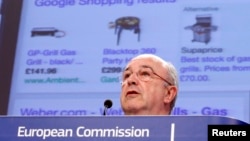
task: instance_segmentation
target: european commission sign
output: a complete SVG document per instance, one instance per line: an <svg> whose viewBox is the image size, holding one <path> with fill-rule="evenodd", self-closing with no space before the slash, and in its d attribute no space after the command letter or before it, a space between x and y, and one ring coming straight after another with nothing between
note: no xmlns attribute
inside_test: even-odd
<svg viewBox="0 0 250 141"><path fill-rule="evenodd" d="M237 134L235 137L243 139L249 137L249 124L239 120L224 117L208 116L104 116L64 117L14 117L2 116L0 119L0 141L184 141L206 141L209 139L214 139L218 137L228 137L229 134L234 135L234 131L242 134ZM228 135L223 133L229 133Z"/></svg>

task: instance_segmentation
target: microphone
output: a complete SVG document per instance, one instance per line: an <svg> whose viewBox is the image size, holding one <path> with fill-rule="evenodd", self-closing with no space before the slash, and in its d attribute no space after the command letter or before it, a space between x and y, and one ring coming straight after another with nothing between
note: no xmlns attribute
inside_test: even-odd
<svg viewBox="0 0 250 141"><path fill-rule="evenodd" d="M107 109L111 108L113 103L112 102L110 99L108 99L104 101L104 108L103 115L106 115Z"/></svg>

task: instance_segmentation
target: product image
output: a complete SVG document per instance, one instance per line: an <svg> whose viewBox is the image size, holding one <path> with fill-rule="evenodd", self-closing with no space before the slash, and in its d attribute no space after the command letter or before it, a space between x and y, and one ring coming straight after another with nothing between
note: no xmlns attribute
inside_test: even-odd
<svg viewBox="0 0 250 141"><path fill-rule="evenodd" d="M196 18L196 23L194 25L185 27L185 29L189 29L193 31L193 38L192 42L202 42L208 44L210 42L211 38L211 31L216 31L217 29L217 27L212 25L212 17L209 15L197 15Z"/></svg>
<svg viewBox="0 0 250 141"><path fill-rule="evenodd" d="M32 29L31 33L31 37L40 36L50 36L57 37L61 37L65 36L65 32L63 31L61 31L53 27L36 27Z"/></svg>
<svg viewBox="0 0 250 141"><path fill-rule="evenodd" d="M114 25L113 25L115 29L115 34L117 34L117 45L119 45L120 40L122 31L125 29L126 30L134 30L132 31L136 34L138 34L137 39L137 41L140 41L140 19L136 17L130 16L125 16L127 17L123 17L116 19Z"/></svg>

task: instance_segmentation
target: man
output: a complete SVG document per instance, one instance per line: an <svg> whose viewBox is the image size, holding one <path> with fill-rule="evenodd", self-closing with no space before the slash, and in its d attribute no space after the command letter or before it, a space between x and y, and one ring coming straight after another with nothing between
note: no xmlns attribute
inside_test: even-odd
<svg viewBox="0 0 250 141"><path fill-rule="evenodd" d="M122 87L120 99L121 105L125 115L170 115L172 110L174 106L177 95L178 89L178 83L177 72L174 66L170 63L165 61L159 57L155 55L149 54L142 54L132 59L127 65L122 75Z"/></svg>

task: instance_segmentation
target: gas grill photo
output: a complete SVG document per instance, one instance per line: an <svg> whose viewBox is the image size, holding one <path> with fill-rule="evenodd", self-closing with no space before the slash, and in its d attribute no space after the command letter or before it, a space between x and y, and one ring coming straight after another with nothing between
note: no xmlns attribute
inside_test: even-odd
<svg viewBox="0 0 250 141"><path fill-rule="evenodd" d="M34 27L31 32L31 37L42 36L48 36L61 37L65 36L65 32L63 31L61 31L53 27Z"/></svg>
<svg viewBox="0 0 250 141"><path fill-rule="evenodd" d="M115 34L117 34L117 45L119 45L122 31L125 29L126 30L133 30L134 34L137 34L137 41L140 41L140 19L136 17L131 16L127 16L125 17L121 17L115 20L115 22L113 26L115 29Z"/></svg>
<svg viewBox="0 0 250 141"><path fill-rule="evenodd" d="M185 27L185 29L192 30L193 32L193 38L192 42L202 42L206 44L208 44L210 42L211 38L211 33L212 31L216 31L217 29L217 27L212 25L212 17L209 15L197 15L196 18L196 23L193 25Z"/></svg>

